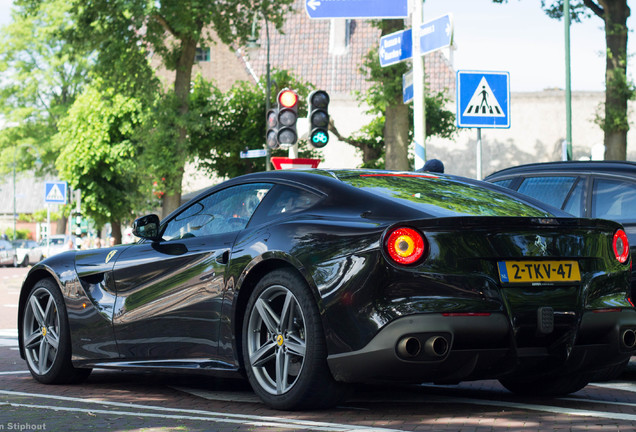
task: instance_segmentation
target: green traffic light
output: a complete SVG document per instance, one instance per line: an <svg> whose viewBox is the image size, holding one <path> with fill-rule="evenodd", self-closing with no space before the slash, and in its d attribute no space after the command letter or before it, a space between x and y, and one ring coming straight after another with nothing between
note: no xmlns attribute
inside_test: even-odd
<svg viewBox="0 0 636 432"><path fill-rule="evenodd" d="M328 133L322 130L317 130L312 134L311 139L312 143L317 147L322 147L324 146L328 143L329 139Z"/></svg>

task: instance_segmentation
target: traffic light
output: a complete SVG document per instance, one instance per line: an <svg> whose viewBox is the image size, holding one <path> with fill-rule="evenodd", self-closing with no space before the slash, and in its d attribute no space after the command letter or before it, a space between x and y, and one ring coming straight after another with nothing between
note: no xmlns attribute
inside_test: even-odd
<svg viewBox="0 0 636 432"><path fill-rule="evenodd" d="M274 108L269 110L266 115L266 123L267 127L266 136L266 143L269 148L273 150L277 149L279 147L278 136L279 129L278 118L278 109Z"/></svg>
<svg viewBox="0 0 636 432"><path fill-rule="evenodd" d="M290 146L295 144L297 140L297 133L296 124L298 116L298 110L299 102L297 93L289 89L282 89L277 96L278 106L278 112L277 116L278 124L277 141L279 145Z"/></svg>
<svg viewBox="0 0 636 432"><path fill-rule="evenodd" d="M328 93L322 90L316 90L311 93L308 98L309 141L311 145L317 148L321 148L328 144L329 138L328 130L329 120L328 107L330 99Z"/></svg>

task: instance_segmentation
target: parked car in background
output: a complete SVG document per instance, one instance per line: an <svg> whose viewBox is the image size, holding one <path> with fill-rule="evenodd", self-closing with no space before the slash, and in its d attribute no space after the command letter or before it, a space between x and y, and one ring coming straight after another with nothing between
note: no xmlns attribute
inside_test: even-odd
<svg viewBox="0 0 636 432"><path fill-rule="evenodd" d="M16 252L17 260L17 265L22 266L27 266L31 264L34 264L40 261L44 258L42 248L39 243L33 240L16 240L12 242Z"/></svg>
<svg viewBox="0 0 636 432"><path fill-rule="evenodd" d="M49 257L65 251L78 249L77 244L77 237L61 234L59 235L52 235L49 239L45 238L39 243L42 248L44 258L45 257Z"/></svg>
<svg viewBox="0 0 636 432"><path fill-rule="evenodd" d="M18 261L16 255L15 250L13 246L10 241L4 240L0 240L0 266L12 266L16 267L18 265Z"/></svg>

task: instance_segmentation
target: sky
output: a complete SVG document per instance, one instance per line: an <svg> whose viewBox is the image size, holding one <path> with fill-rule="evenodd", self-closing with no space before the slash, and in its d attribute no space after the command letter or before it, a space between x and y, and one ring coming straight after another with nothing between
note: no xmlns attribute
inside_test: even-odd
<svg viewBox="0 0 636 432"><path fill-rule="evenodd" d="M489 0L426 0L423 7L424 22L449 13L453 16L455 49L453 55L453 66L455 70L473 70L506 71L510 73L511 91L539 91L550 88L565 88L565 31L563 22L549 18L543 11L538 0L508 0L508 4L496 4ZM573 90L586 91L604 91L605 69L605 47L604 24L600 18L594 15L578 23L572 23L570 29L571 85ZM628 53L634 55L634 50L630 38L634 36L633 32L628 35ZM634 19L629 18L628 29L635 25ZM632 66L627 72L632 76L636 69ZM628 4L633 10L635 1L628 0ZM631 58L631 62L636 62L636 58Z"/></svg>
<svg viewBox="0 0 636 432"><path fill-rule="evenodd" d="M510 73L511 92L540 91L551 88L565 88L565 62L564 27L563 22L548 18L542 10L538 0L508 0L508 4L496 4L489 0L425 0L423 7L425 22L449 13L453 15L455 48L452 57L454 70L506 71ZM570 36L571 42L571 86L574 91L604 91L605 67L604 51L605 45L603 21L595 15L579 23L572 23ZM0 0L0 25L9 23L11 0ZM634 55L633 43L628 43L628 54ZM632 28L636 23L635 19L630 17L627 27ZM627 73L633 78L636 68L630 66ZM628 4L632 9L636 4L636 0L628 0ZM636 63L636 57L631 57L629 62ZM631 32L628 40L635 35Z"/></svg>

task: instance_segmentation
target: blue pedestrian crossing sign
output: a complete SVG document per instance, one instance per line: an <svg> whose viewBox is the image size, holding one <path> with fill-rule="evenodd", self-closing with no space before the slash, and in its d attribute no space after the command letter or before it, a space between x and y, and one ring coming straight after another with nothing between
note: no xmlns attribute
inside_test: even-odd
<svg viewBox="0 0 636 432"><path fill-rule="evenodd" d="M510 128L510 97L509 72L480 71L457 71L456 109L457 127L472 128Z"/></svg>
<svg viewBox="0 0 636 432"><path fill-rule="evenodd" d="M67 182L45 182L45 203L50 204L67 204Z"/></svg>

